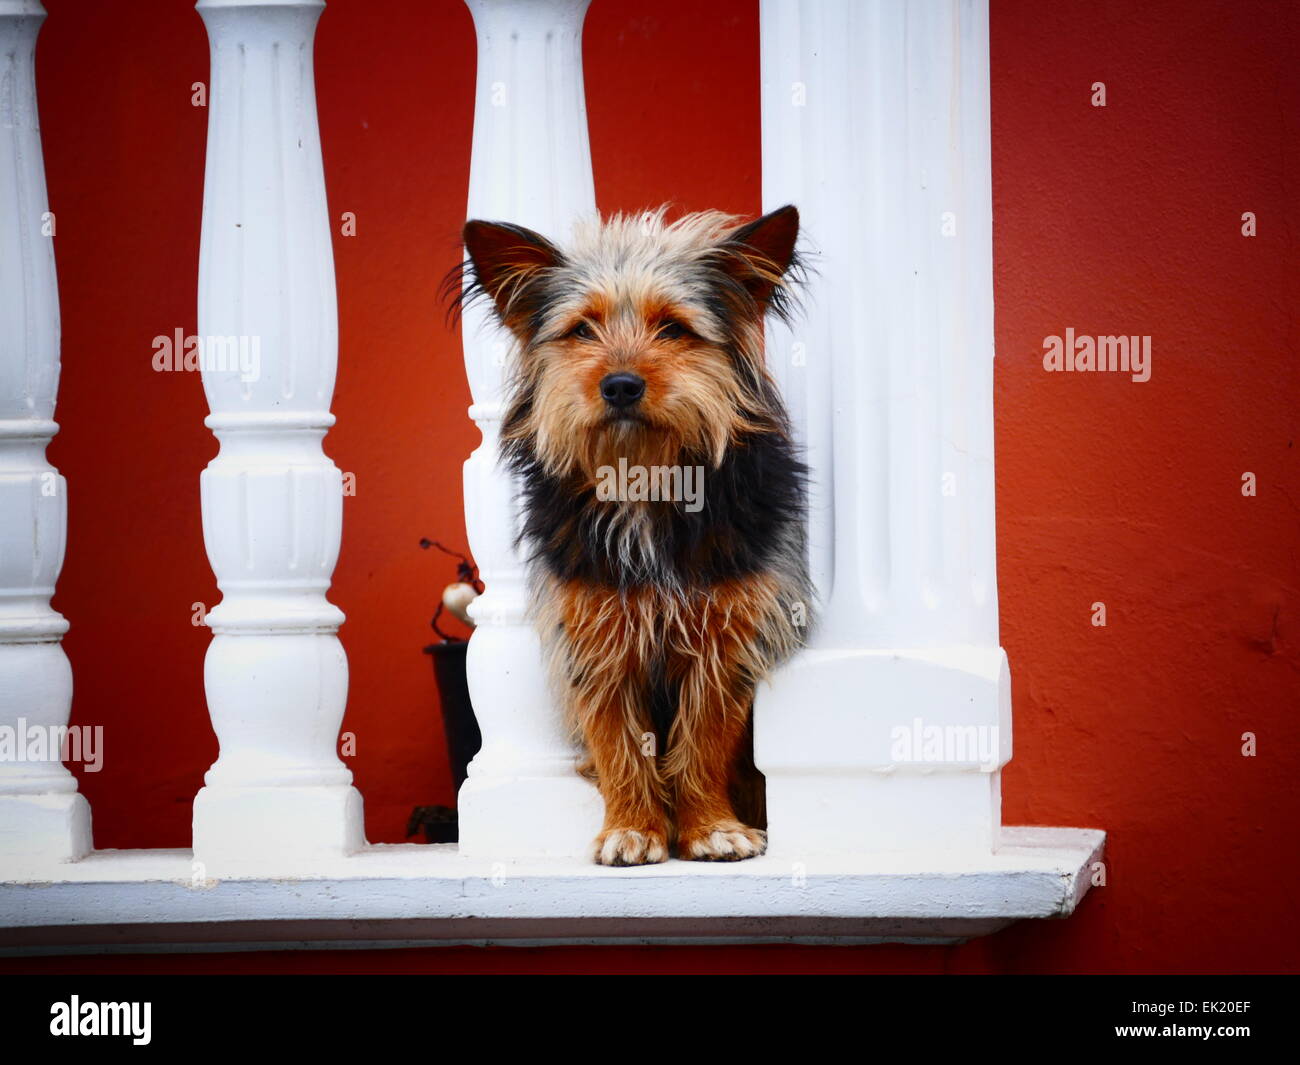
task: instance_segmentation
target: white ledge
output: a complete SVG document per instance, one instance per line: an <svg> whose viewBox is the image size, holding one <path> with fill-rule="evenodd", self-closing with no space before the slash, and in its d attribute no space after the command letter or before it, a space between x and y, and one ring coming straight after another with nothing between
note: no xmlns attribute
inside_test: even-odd
<svg viewBox="0 0 1300 1065"><path fill-rule="evenodd" d="M994 932L1019 919L1064 917L1072 913L1090 884L1091 865L1100 858L1106 834L1095 829L1005 828L996 853L880 854L819 862L772 854L736 864L672 862L648 867L615 870L576 860L493 862L462 857L453 845L379 845L291 877L244 875L195 881L191 852L183 850L97 851L79 862L3 874L0 884L0 954L483 944L732 942L951 943Z"/></svg>

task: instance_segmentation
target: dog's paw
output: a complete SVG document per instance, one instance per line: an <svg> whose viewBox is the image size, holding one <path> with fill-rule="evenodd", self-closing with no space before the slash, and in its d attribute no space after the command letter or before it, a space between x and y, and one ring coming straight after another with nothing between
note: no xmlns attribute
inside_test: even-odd
<svg viewBox="0 0 1300 1065"><path fill-rule="evenodd" d="M743 825L736 821L725 821L681 833L678 844L679 855L682 859L702 861L738 861L763 854L767 846L766 832Z"/></svg>
<svg viewBox="0 0 1300 1065"><path fill-rule="evenodd" d="M594 856L596 863L608 866L629 866L661 863L667 859L669 851L665 833L652 829L614 828L603 831L595 840Z"/></svg>

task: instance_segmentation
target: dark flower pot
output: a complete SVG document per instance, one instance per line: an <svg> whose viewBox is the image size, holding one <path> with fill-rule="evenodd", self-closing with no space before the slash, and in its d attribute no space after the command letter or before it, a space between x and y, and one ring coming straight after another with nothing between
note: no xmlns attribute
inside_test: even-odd
<svg viewBox="0 0 1300 1065"><path fill-rule="evenodd" d="M467 777L468 765L482 745L481 735L469 697L466 672L467 641L446 641L426 646L423 651L431 656L442 709L443 724L454 788L458 792ZM451 843L459 841L455 808L435 806L415 807L408 825L408 836L421 828L429 842Z"/></svg>

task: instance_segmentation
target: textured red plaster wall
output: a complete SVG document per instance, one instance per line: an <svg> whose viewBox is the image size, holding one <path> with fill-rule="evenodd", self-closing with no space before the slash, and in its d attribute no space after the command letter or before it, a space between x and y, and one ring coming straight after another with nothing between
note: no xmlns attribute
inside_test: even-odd
<svg viewBox="0 0 1300 1065"><path fill-rule="evenodd" d="M962 947L565 949L20 961L0 964L35 969L422 971L523 968L538 971L1220 971L1297 969L1297 689L1298 518L1295 234L1298 7L1289 4L1172 0L1143 3L992 0L992 63L1000 586L1004 644L1012 661L1017 755L1004 776L1007 822L1099 826L1110 830L1109 879L1069 922L1024 926ZM201 546L197 474L215 451L197 378L151 371L151 337L193 327L206 111L190 104L191 84L208 78L203 25L185 0L51 1L38 52L39 94L63 308L63 382L52 458L70 480L69 551L56 602L73 623L66 645L78 679L73 721L106 727L106 767L82 778L100 847L187 846L192 798L216 752L200 685L207 631L190 625L192 604L218 598ZM421 535L464 544L459 464L475 444L457 337L444 327L435 288L452 261L466 193L474 66L473 27L459 0L331 0L317 36L318 94L331 213L356 212L357 236L334 238L342 335L331 456L356 477L332 599L343 607L352 679L347 718L371 841L400 841L411 805L452 800L429 663L427 619L451 569L416 547ZM594 164L602 209L635 209L660 202L752 212L760 207L757 5L750 1L596 0L587 23L585 51ZM1043 372L1042 339L1072 326L1078 333L1152 336L1152 380ZM1258 757L1240 756L1245 731L1258 734ZM1258 216L1258 237L1240 234L1244 211ZM1106 83L1107 107L1090 106L1095 81ZM1106 603L1108 626L1091 625L1093 603ZM1256 474L1258 496L1242 497L1241 477Z"/></svg>

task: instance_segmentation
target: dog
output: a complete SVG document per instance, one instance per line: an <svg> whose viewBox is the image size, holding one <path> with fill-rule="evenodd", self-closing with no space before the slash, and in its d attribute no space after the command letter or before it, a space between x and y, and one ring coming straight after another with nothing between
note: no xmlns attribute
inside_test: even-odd
<svg viewBox="0 0 1300 1065"><path fill-rule="evenodd" d="M526 548L531 601L558 699L587 756L580 770L594 779L605 802L604 825L594 844L595 862L616 867L658 863L670 857L731 862L762 854L767 844L762 778L753 764L751 716L755 685L805 641L812 601L805 546L807 472L792 441L787 411L765 364L763 336L768 313L789 321L803 274L797 209L787 206L747 223L723 212L693 213L668 223L665 210L584 222L564 248L517 224L472 220L464 226L465 276L455 282L461 304L483 297L515 341L501 434L502 457L521 485L521 545Z"/></svg>

